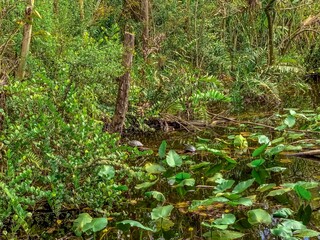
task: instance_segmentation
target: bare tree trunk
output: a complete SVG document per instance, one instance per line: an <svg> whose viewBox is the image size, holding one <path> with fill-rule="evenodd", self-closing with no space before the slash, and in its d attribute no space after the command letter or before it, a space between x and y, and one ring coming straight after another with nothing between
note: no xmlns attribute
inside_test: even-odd
<svg viewBox="0 0 320 240"><path fill-rule="evenodd" d="M142 7L143 25L143 34L142 38L143 50L143 54L144 60L146 60L148 56L149 48L149 0L142 0Z"/></svg>
<svg viewBox="0 0 320 240"><path fill-rule="evenodd" d="M119 85L116 106L114 116L111 124L109 130L111 132L119 132L121 135L128 107L128 103L130 83L131 78L130 73L132 65L134 48L134 34L127 32L125 32L124 43L123 65L125 69L125 73L119 78Z"/></svg>
<svg viewBox="0 0 320 240"><path fill-rule="evenodd" d="M78 0L79 4L80 17L81 21L84 20L84 0Z"/></svg>
<svg viewBox="0 0 320 240"><path fill-rule="evenodd" d="M21 55L19 64L16 75L18 79L23 79L25 74L25 70L27 57L29 51L31 39L32 29L32 15L34 3L34 0L28 0L28 5L25 10L25 21L23 38L22 43Z"/></svg>
<svg viewBox="0 0 320 240"><path fill-rule="evenodd" d="M53 12L56 17L59 13L59 0L54 0L53 3Z"/></svg>
<svg viewBox="0 0 320 240"><path fill-rule="evenodd" d="M269 66L273 65L275 61L274 48L273 40L274 36L274 31L273 27L274 17L273 15L274 11L274 4L276 0L270 0L270 1L265 8L265 12L267 17L268 27L268 64Z"/></svg>

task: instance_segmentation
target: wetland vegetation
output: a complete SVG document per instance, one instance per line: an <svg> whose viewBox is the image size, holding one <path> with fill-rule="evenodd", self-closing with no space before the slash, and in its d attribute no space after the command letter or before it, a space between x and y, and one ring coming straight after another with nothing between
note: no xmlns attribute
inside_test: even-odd
<svg viewBox="0 0 320 240"><path fill-rule="evenodd" d="M320 197L319 193L320 165L320 3L316 0L238 0L234 1L174 0L80 0L76 1L58 0L39 1L29 0L0 0L0 239L211 239L215 240L248 239L320 239Z"/></svg>

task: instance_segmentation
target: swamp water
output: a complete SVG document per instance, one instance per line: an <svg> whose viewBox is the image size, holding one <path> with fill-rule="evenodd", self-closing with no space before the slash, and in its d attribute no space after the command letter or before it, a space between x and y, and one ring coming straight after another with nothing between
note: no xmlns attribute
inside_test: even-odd
<svg viewBox="0 0 320 240"><path fill-rule="evenodd" d="M302 221L311 229L320 231L320 215L319 186L313 187L309 190L313 197L308 201L292 189L284 192L267 195L269 191L283 189L282 183L311 182L318 182L320 178L320 162L303 158L287 157L285 151L275 150L275 154L268 155L264 150L253 158L253 152L261 146L258 141L259 136L264 135L272 140L277 138L274 132L264 132L260 129L246 129L242 131L236 130L224 129L218 133L210 131L195 134L188 132L175 132L146 135L140 135L130 136L130 138L139 140L148 148L154 152L150 155L137 157L132 164L140 166L151 166L155 164L165 165L166 159L160 159L158 155L158 149L163 140L167 143L166 152L173 150L180 155L183 162L182 166L169 168L167 165L165 173L151 173L152 181L157 181L153 186L143 185L138 186L142 192L153 192L162 193L165 199L162 205L171 205L175 208L160 225L161 231L146 238L144 233L132 231L129 239L147 239L188 239L237 239L237 232L245 233L241 239L282 239L271 234L270 229L279 227L279 223L284 219L272 217L272 224L267 226L263 221L249 224L247 218L247 213L252 209L262 209L271 214L282 208L290 208L294 213L288 218ZM150 212L162 203L155 201L147 202L139 198L128 212L133 212L127 216L133 220L137 215L146 217L141 222L150 224ZM244 195L239 198L233 188L237 184L254 178L257 180L239 195ZM218 175L224 179L234 181L233 187L225 187L220 183L220 191L216 188ZM229 213L236 215L236 221L229 225L220 218ZM195 153L184 153L184 144L191 144L199 148ZM214 196L228 196L229 202L215 201ZM253 167L251 161L264 159L263 166ZM265 192L258 186L263 184L267 185L275 184L272 188ZM212 224L216 219L225 224ZM302 239L293 235L291 239ZM245 201L252 199L252 204Z"/></svg>

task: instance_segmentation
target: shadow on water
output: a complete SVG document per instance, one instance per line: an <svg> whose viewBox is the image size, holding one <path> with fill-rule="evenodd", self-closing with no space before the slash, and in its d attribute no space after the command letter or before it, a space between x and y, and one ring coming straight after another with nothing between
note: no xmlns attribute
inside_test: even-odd
<svg viewBox="0 0 320 240"><path fill-rule="evenodd" d="M246 165L253 160L251 156L252 152L260 145L248 137L249 146L247 151L240 153L234 148L233 143L232 136L240 134L239 130L233 131L229 129L220 129L220 131L208 131L201 133L183 132L175 131L167 133L156 133L145 135L133 135L128 138L132 139L137 139L154 152L151 156L144 156L143 162L140 166L148 162L159 162L157 155L159 146L164 139L167 143L167 150L173 150L182 155L184 160L188 163L182 170L188 172L192 164L198 164L204 162L208 162L223 166L216 169L222 170L225 179L232 179L237 182L247 180L252 178L252 169ZM164 193L167 198L166 202L172 204L178 209L179 213L174 215L175 229L164 235L165 239L203 239L200 237L205 231L201 223L205 221L209 222L219 217L224 213L231 212L239 214L243 214L241 207L232 209L224 205L214 204L204 209L204 211L198 210L193 212L188 210L192 200L200 200L212 196L212 190L211 185L204 181L204 172L191 172L196 181L196 185L204 187L189 189L182 194L177 194L176 189L171 188L166 185L165 179L161 179L154 190ZM286 171L279 173L274 173L269 181L278 185L285 183L293 183L299 181L319 181L320 177L320 162L292 157L289 158L284 155L278 155L267 163L268 167L276 166L285 167ZM295 194L289 192L284 198L275 198L259 197L254 207L259 207L264 209L271 213L282 207L288 207L297 211L301 202ZM204 138L212 148L223 149L231 157L238 162L235 164L226 163L223 159L207 152L199 151L193 154L185 154L183 150L185 144L191 144L197 146ZM246 234L242 239L276 239L270 235L270 229L266 228L260 228ZM316 200L309 203L314 211L311 226L320 226L320 201ZM251 135L254 131L258 134L263 134L267 135L271 138L275 138L274 133L269 131L263 133L261 129L256 130L249 130L245 129L241 133ZM319 188L311 189L313 196L319 196ZM148 208L149 210L157 205L151 204ZM245 207L243 209L247 211L251 208ZM146 209L145 205L139 207ZM179 233L173 234L174 230ZM260 185L256 184L255 189ZM145 219L149 219L148 214ZM189 229L187 233L185 229Z"/></svg>

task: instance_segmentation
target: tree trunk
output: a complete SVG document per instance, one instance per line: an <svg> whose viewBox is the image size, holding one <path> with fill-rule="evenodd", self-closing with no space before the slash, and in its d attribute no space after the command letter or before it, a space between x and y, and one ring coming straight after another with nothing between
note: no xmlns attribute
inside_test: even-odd
<svg viewBox="0 0 320 240"><path fill-rule="evenodd" d="M121 135L128 107L128 103L130 83L130 73L132 65L134 49L134 34L127 32L125 32L124 43L123 65L125 69L125 73L119 78L119 85L117 98L115 111L113 119L109 129L110 132L119 132Z"/></svg>
<svg viewBox="0 0 320 240"><path fill-rule="evenodd" d="M275 61L274 50L274 46L273 42L274 34L273 26L274 18L273 14L274 12L274 4L276 0L270 0L265 9L266 17L267 15L268 29L268 64L269 66L273 65Z"/></svg>
<svg viewBox="0 0 320 240"><path fill-rule="evenodd" d="M84 20L84 0L78 0L79 4L80 17L81 21Z"/></svg>
<svg viewBox="0 0 320 240"><path fill-rule="evenodd" d="M32 29L32 13L34 4L34 0L28 0L28 5L25 10L25 21L23 37L22 44L21 55L19 64L16 75L18 79L23 79L25 74L25 70L27 57L29 51L31 39Z"/></svg>
<svg viewBox="0 0 320 240"><path fill-rule="evenodd" d="M54 16L58 16L59 12L59 0L53 0L53 10Z"/></svg>
<svg viewBox="0 0 320 240"><path fill-rule="evenodd" d="M149 50L149 0L142 0L142 7L143 25L143 34L142 38L143 50L143 54L144 60L146 60L148 56Z"/></svg>

